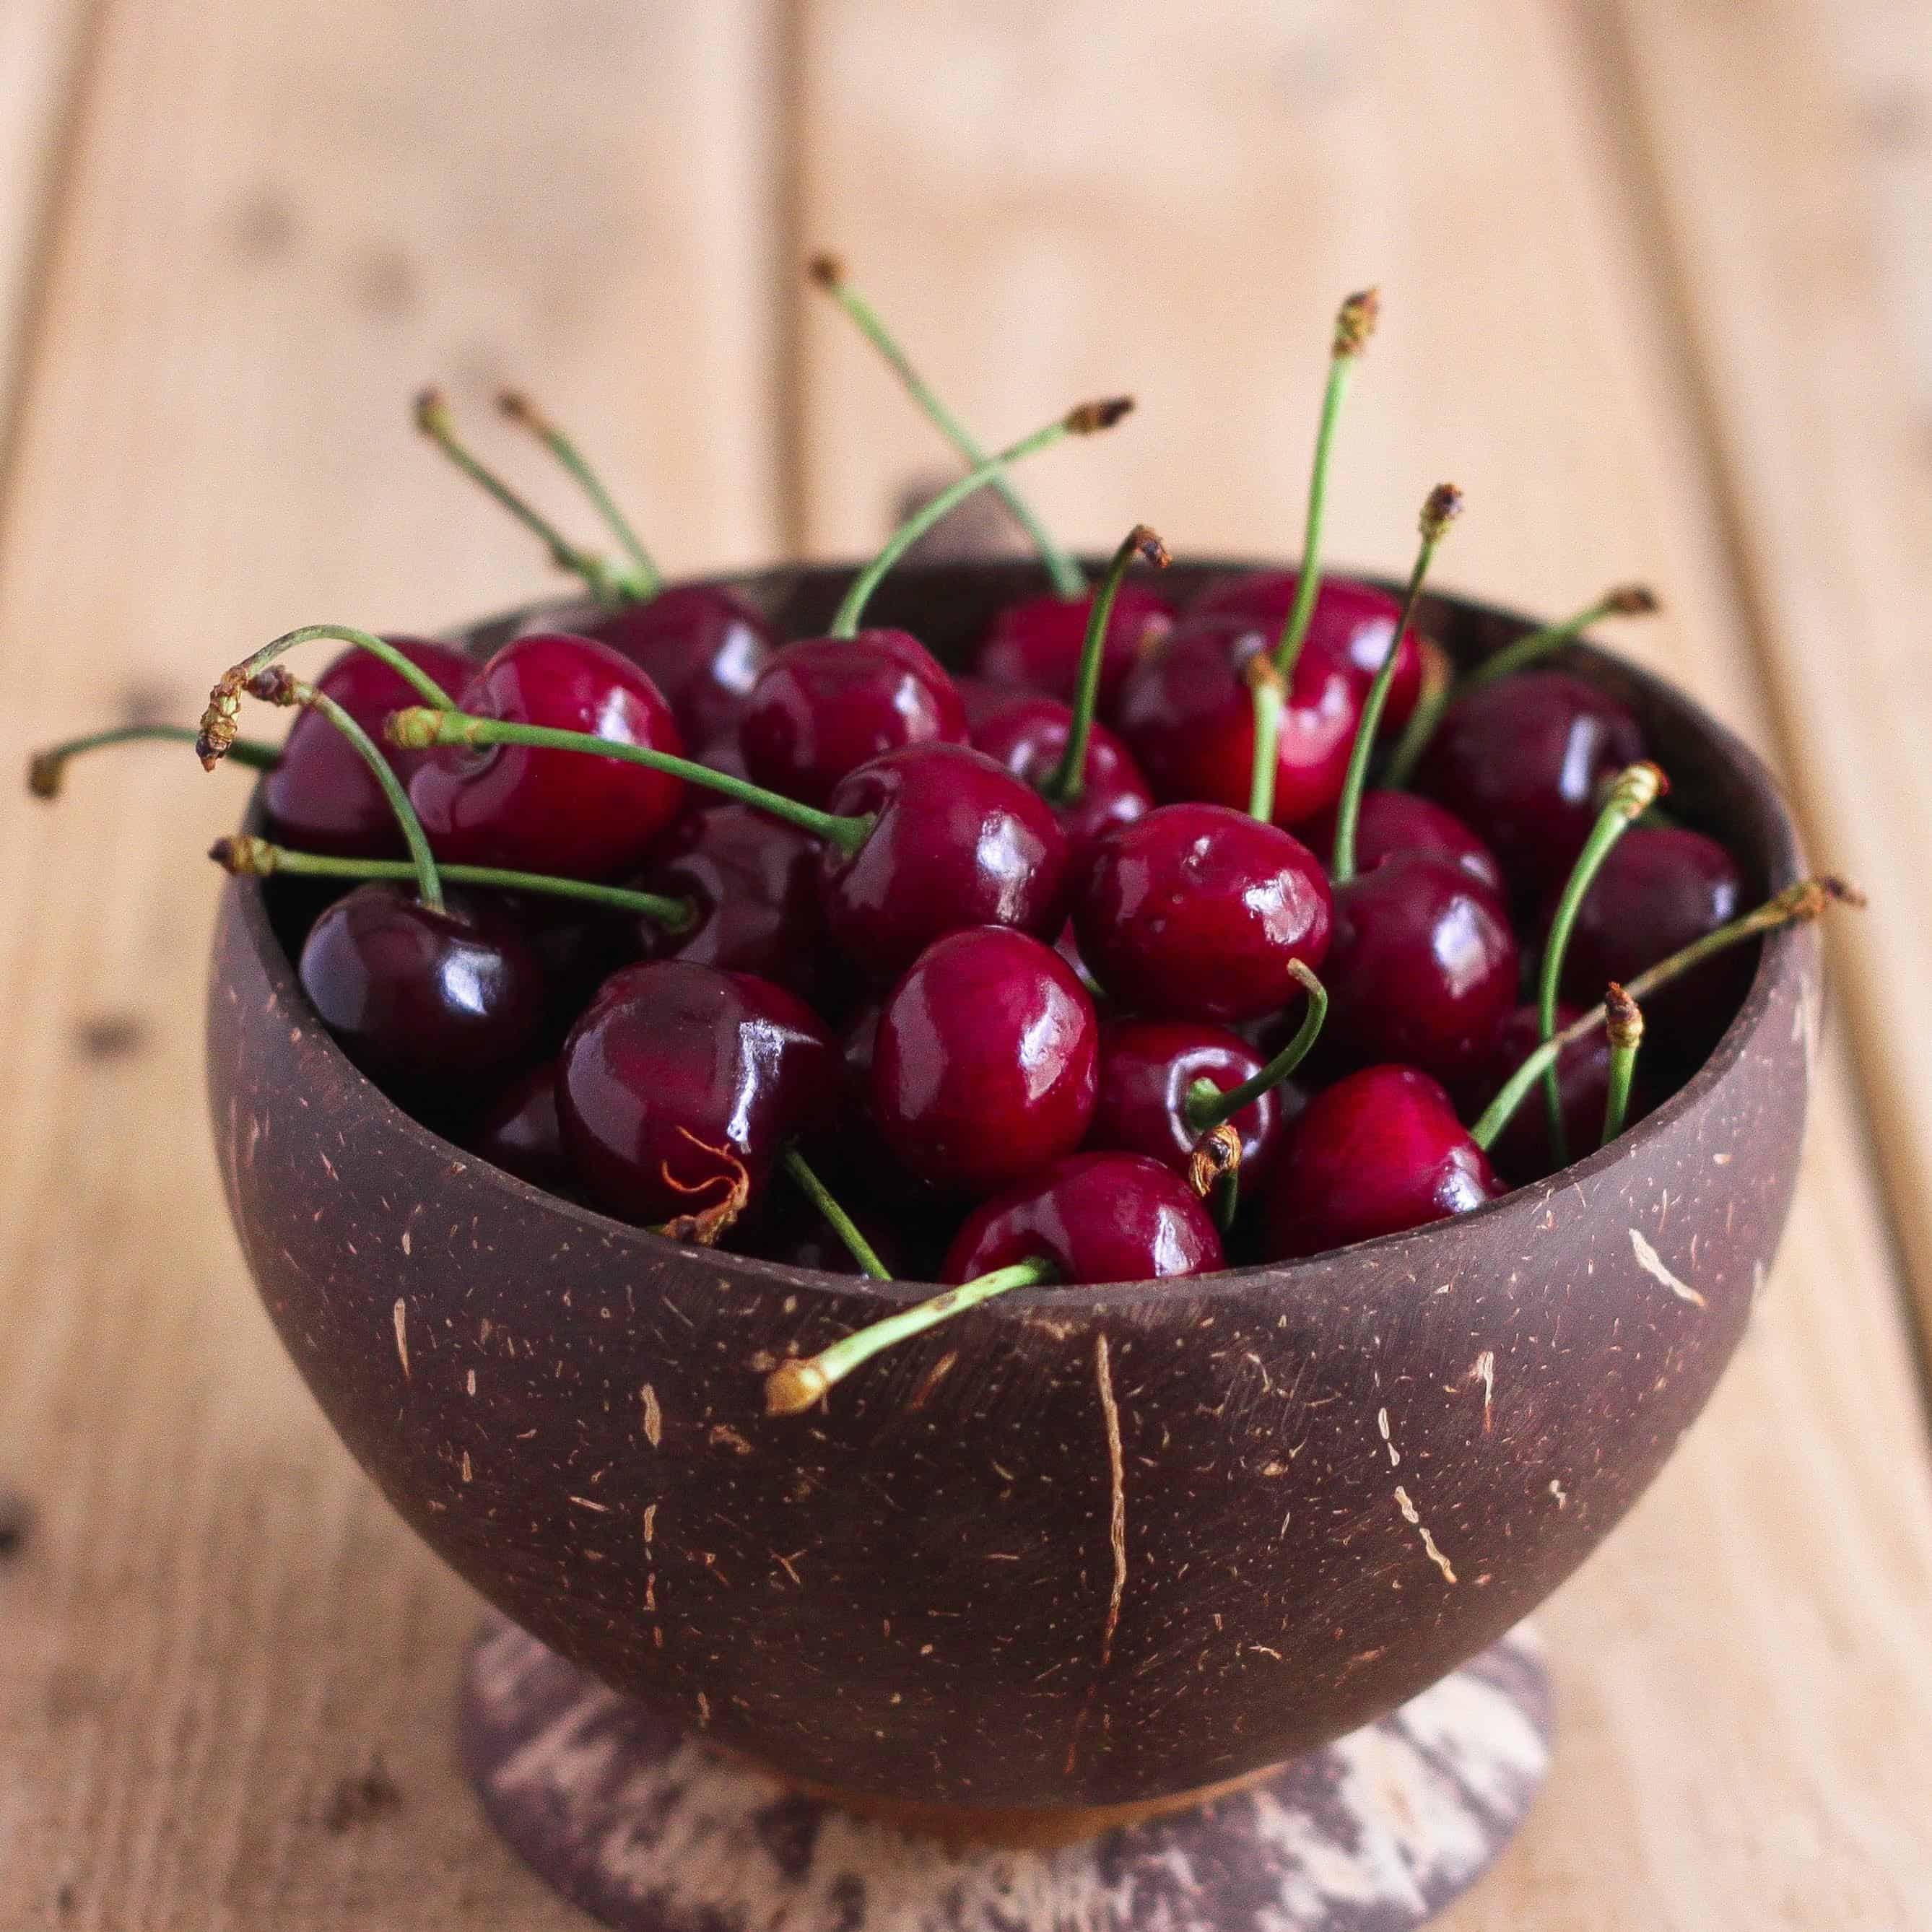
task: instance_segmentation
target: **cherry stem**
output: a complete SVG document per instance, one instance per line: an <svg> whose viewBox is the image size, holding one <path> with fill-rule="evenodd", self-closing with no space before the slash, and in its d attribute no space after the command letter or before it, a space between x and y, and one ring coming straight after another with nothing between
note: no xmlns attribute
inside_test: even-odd
<svg viewBox="0 0 1932 1932"><path fill-rule="evenodd" d="M1380 782L1387 790L1405 790L1455 694L1451 662L1440 648L1424 642L1423 658L1423 680L1417 704L1384 767Z"/></svg>
<svg viewBox="0 0 1932 1932"><path fill-rule="evenodd" d="M1606 1106L1599 1145L1606 1145L1620 1135L1627 1120L1633 1075L1644 1030L1644 1020L1640 1007L1623 986L1612 981L1607 989L1605 1004L1610 1053Z"/></svg>
<svg viewBox="0 0 1932 1932"><path fill-rule="evenodd" d="M915 367L868 299L848 280L842 262L831 254L820 254L808 263L808 276L838 304L898 377L913 400L966 462L976 468L987 462L987 452L944 405ZM1030 537L1058 596L1070 602L1084 595L1088 586L1081 566L1054 538L1009 476L1001 473L992 479L991 486Z"/></svg>
<svg viewBox="0 0 1932 1932"><path fill-rule="evenodd" d="M837 1234L852 1257L868 1276L887 1281L892 1278L854 1222L830 1192L795 1145L787 1149L783 1160L788 1172Z"/></svg>
<svg viewBox="0 0 1932 1932"><path fill-rule="evenodd" d="M1291 961L1288 970L1307 992L1307 1004L1300 1028L1287 1046L1251 1078L1225 1091L1204 1077L1192 1083L1184 1105L1186 1126L1197 1137L1226 1122L1293 1074L1315 1044L1322 1029L1328 1010L1328 996L1319 979L1303 962Z"/></svg>
<svg viewBox="0 0 1932 1932"><path fill-rule="evenodd" d="M454 710L454 702L435 681L393 644L367 632L351 626L321 624L301 627L274 639L224 673L213 688L194 741L195 749L205 770L212 771L236 742L241 694L252 678L295 646L321 638L344 642L368 652L387 665L429 704L442 710Z"/></svg>
<svg viewBox="0 0 1932 1932"><path fill-rule="evenodd" d="M1472 689L1519 671L1544 658L1576 638L1590 626L1610 615L1648 615L1660 608L1658 598L1646 586L1626 585L1612 589L1591 605L1564 620L1544 626L1499 650L1474 666L1461 680L1461 690Z"/></svg>
<svg viewBox="0 0 1932 1932"><path fill-rule="evenodd" d="M1426 500L1420 518L1420 542L1393 638L1364 699L1340 802L1330 874L1332 883L1340 885L1355 876L1357 823L1378 729L1399 660L1401 641L1408 632L1432 556L1450 522L1460 514L1464 504L1462 493L1455 485L1438 484Z"/></svg>
<svg viewBox="0 0 1932 1932"><path fill-rule="evenodd" d="M793 1415L808 1409L848 1375L878 1353L1004 1292L1052 1281L1058 1273L1054 1264L1042 1258L1034 1258L994 1270L858 1330L811 1358L788 1359L770 1373L764 1384L766 1413Z"/></svg>
<svg viewBox="0 0 1932 1932"><path fill-rule="evenodd" d="M692 902L590 881L518 870L439 862L438 872L445 884L491 888L570 898L649 919L673 934L689 929L698 915ZM265 878L277 873L365 880L394 880L416 877L416 867L408 861L351 858L294 850L250 835L218 838L208 856L232 874Z"/></svg>
<svg viewBox="0 0 1932 1932"><path fill-rule="evenodd" d="M632 561L632 569L621 589L634 601L646 602L662 591L664 580L663 574L597 473L569 436L522 392L506 389L498 395L498 409L505 417L533 434L578 484Z"/></svg>
<svg viewBox="0 0 1932 1932"><path fill-rule="evenodd" d="M1822 875L1799 881L1751 910L1680 949L1627 982L1626 994L1632 1000L1643 1000L1726 949L1788 926L1814 921L1834 902L1860 907L1866 902L1863 893L1835 876ZM1517 1107L1566 1046L1588 1037L1607 1022L1607 1004L1600 1004L1529 1052L1469 1131L1472 1140L1486 1150L1511 1119Z"/></svg>
<svg viewBox="0 0 1932 1932"><path fill-rule="evenodd" d="M158 723L130 724L112 728L62 742L32 754L28 764L28 788L33 795L49 800L58 796L64 781L65 765L73 758L94 750L126 743L149 741L194 744L201 734L196 727ZM232 739L226 748L226 754L242 764L261 771L272 769L280 758L280 747L259 741Z"/></svg>
<svg viewBox="0 0 1932 1932"><path fill-rule="evenodd" d="M384 724L385 736L402 749L422 749L443 745L472 748L507 744L610 758L668 773L771 814L856 854L876 824L876 814L832 815L694 761L653 749L581 732L420 707L409 707L391 714Z"/></svg>
<svg viewBox="0 0 1932 1932"><path fill-rule="evenodd" d="M928 501L898 527L877 556L857 574L833 618L828 635L847 639L856 634L866 604L886 573L908 548L962 501L997 479L1006 466L1074 434L1088 434L1111 428L1132 409L1132 398L1120 397L1084 404L991 457Z"/></svg>
<svg viewBox="0 0 1932 1932"><path fill-rule="evenodd" d="M556 568L580 577L599 602L610 606L637 599L648 593L628 575L596 554L572 544L556 526L472 452L458 437L447 400L440 392L431 388L420 393L414 407L417 427L462 471L544 544Z"/></svg>
<svg viewBox="0 0 1932 1932"><path fill-rule="evenodd" d="M1577 914L1599 871L1623 835L1669 787L1661 769L1646 760L1628 766L1615 779L1562 892L1546 939L1538 980L1538 1016L1540 1039L1546 1042L1556 1031L1557 996L1565 952ZM1558 1070L1553 1061L1544 1076L1544 1084L1551 1150L1558 1166L1568 1165L1568 1155Z"/></svg>
<svg viewBox="0 0 1932 1932"><path fill-rule="evenodd" d="M245 685L249 694L269 703L320 712L349 742L373 772L402 830L421 902L432 910L443 910L445 903L438 868L424 829L393 766L357 721L334 699L314 686L296 679L278 664L256 673Z"/></svg>
<svg viewBox="0 0 1932 1932"><path fill-rule="evenodd" d="M1090 603L1068 736L1060 760L1040 788L1043 797L1063 807L1078 802L1084 791L1088 751L1097 700L1107 634L1120 585L1134 557L1138 554L1155 568L1166 568L1172 557L1157 533L1145 524L1137 524L1115 551Z"/></svg>

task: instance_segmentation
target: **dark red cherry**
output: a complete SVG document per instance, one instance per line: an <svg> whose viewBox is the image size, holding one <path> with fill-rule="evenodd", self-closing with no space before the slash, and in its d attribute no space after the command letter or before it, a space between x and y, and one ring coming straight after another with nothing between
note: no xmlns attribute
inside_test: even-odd
<svg viewBox="0 0 1932 1932"><path fill-rule="evenodd" d="M1126 682L1114 714L1114 725L1158 797L1165 801L1203 800L1243 810L1248 802L1254 753L1253 697L1244 673L1250 659L1273 647L1274 634L1232 614L1188 618L1137 668ZM1334 801L1342 790L1360 710L1361 686L1354 670L1319 650L1304 650L1294 671L1280 721L1274 819L1281 826L1298 824Z"/></svg>
<svg viewBox="0 0 1932 1932"><path fill-rule="evenodd" d="M729 803L684 815L659 843L634 884L638 890L687 900L696 908L695 924L680 931L641 917L632 927L643 957L651 959L678 958L758 976L786 987L809 1002L820 988L825 934L818 896L819 841L802 830L748 806Z"/></svg>
<svg viewBox="0 0 1932 1932"><path fill-rule="evenodd" d="M838 1234L795 1186L787 1190L790 1198L781 1198L776 1184L765 1217L742 1244L731 1244L761 1258L787 1265L856 1276L864 1272ZM897 1279L910 1276L916 1265L914 1250L896 1223L868 1207L847 1210L888 1274Z"/></svg>
<svg viewBox="0 0 1932 1932"><path fill-rule="evenodd" d="M776 649L776 638L768 622L740 593L724 586L694 583L669 586L644 603L626 605L586 627L586 634L610 646L650 676L670 704L686 745L704 746L735 724L746 698Z"/></svg>
<svg viewBox="0 0 1932 1932"><path fill-rule="evenodd" d="M740 723L740 743L750 775L758 784L807 804L824 806L842 779L862 764L894 749L920 742L964 743L967 736L964 708L944 668L908 632L872 628L848 638L820 638L789 643L776 653L753 688Z"/></svg>
<svg viewBox="0 0 1932 1932"><path fill-rule="evenodd" d="M1644 754L1642 734L1634 716L1619 702L1572 676L1555 670L1531 670L1499 679L1468 693L1448 707L1431 741L1417 774L1419 788L1448 807L1486 843L1499 860L1515 893L1534 905L1546 894L1559 889L1588 835L1604 782Z"/></svg>
<svg viewBox="0 0 1932 1932"><path fill-rule="evenodd" d="M1111 998L1141 1013L1233 1022L1252 1019L1301 1000L1302 990L1288 968L1295 959L1318 972L1329 946L1331 910L1327 878L1315 856L1288 832L1219 805L1169 804L1106 834L1094 844L1075 894L1074 917L1081 954Z"/></svg>
<svg viewBox="0 0 1932 1932"><path fill-rule="evenodd" d="M836 815L876 814L876 824L855 854L828 841L818 857L821 906L831 938L847 956L876 980L888 979L906 968L935 938L970 926L998 925L1048 938L1058 932L1064 915L1068 844L1048 805L1029 787L985 754L963 746L927 744L909 747L873 760L851 773L832 791L828 808Z"/></svg>
<svg viewBox="0 0 1932 1932"><path fill-rule="evenodd" d="M1362 795L1355 836L1357 872L1366 873L1386 859L1404 852L1418 852L1450 860L1492 896L1500 908L1509 901L1502 870L1495 856L1469 828L1444 807L1417 794L1370 789ZM1298 833L1317 854L1326 856L1334 850L1336 812L1332 806Z"/></svg>
<svg viewBox="0 0 1932 1932"><path fill-rule="evenodd" d="M312 926L301 952L299 978L320 1017L348 1056L386 1089L399 1096L448 1100L487 1088L532 1050L544 1017L544 987L536 956L506 922L476 916L458 901L441 912L423 905L407 886L365 883L332 903Z"/></svg>
<svg viewBox="0 0 1932 1932"><path fill-rule="evenodd" d="M1334 890L1334 934L1324 979L1331 1000L1323 1044L1344 1065L1399 1059L1447 1083L1456 1084L1484 1052L1499 1022L1516 1000L1520 958L1514 932L1494 898L1452 860L1422 852L1398 853Z"/></svg>
<svg viewBox="0 0 1932 1932"><path fill-rule="evenodd" d="M745 762L737 730L734 727L705 742L698 760L715 771L748 781L751 775ZM686 801L686 811L704 810L722 808L733 802L726 794L695 785L688 788Z"/></svg>
<svg viewBox="0 0 1932 1932"><path fill-rule="evenodd" d="M786 1142L814 1125L831 1103L837 1075L833 1049L818 1018L790 992L762 979L684 961L667 961L625 968L608 980L569 1035L559 1061L556 1102L572 1169L602 1206L624 1218L650 1224L724 1208L739 1193L747 1204L757 1201Z"/></svg>
<svg viewBox="0 0 1932 1932"><path fill-rule="evenodd" d="M676 814L685 788L681 780L656 770L574 752L502 745L483 749L447 748L429 754L412 778L410 796L438 855L447 860L585 878L606 878L634 863ZM538 633L517 638L500 650L473 679L460 699L464 711L490 718L582 732L682 756L684 744L668 704L650 679L608 646L577 635Z"/></svg>
<svg viewBox="0 0 1932 1932"><path fill-rule="evenodd" d="M554 1059L541 1061L512 1083L486 1109L467 1142L473 1150L494 1165L532 1184L556 1193L569 1191L572 1179L562 1142L556 1100L556 1063Z"/></svg>
<svg viewBox="0 0 1932 1932"><path fill-rule="evenodd" d="M1007 706L1027 701L1034 694L1017 687L995 684L971 674L953 674L952 681L962 704L970 732Z"/></svg>
<svg viewBox="0 0 1932 1932"><path fill-rule="evenodd" d="M1388 652L1400 615L1400 600L1372 586L1347 578L1324 575L1303 648L1353 668L1364 694ZM1194 601L1189 616L1234 616L1264 629L1276 640L1292 606L1298 579L1295 572L1252 572L1216 584ZM1381 722L1382 735L1399 730L1412 712L1420 694L1423 672L1421 640L1413 629L1405 633Z"/></svg>
<svg viewBox="0 0 1932 1932"><path fill-rule="evenodd" d="M1040 693L1071 703L1077 688L1086 632L1093 607L1093 592L1072 599L1046 594L1006 606L994 618L974 660L974 673L989 683ZM1098 704L1102 715L1108 714L1129 673L1172 627L1175 612L1168 600L1148 586L1125 582L1116 593L1102 647Z"/></svg>
<svg viewBox="0 0 1932 1932"><path fill-rule="evenodd" d="M888 1144L908 1169L934 1186L984 1195L1013 1183L1078 1147L1090 1120L1095 1101L1097 1030L1093 1004L1073 972L1048 945L1003 927L983 927L950 934L926 949L900 981L884 1006L877 1032L872 1070L872 1114Z"/></svg>
<svg viewBox="0 0 1932 1932"><path fill-rule="evenodd" d="M1184 1180L1157 1161L1132 1153L1076 1154L985 1203L967 1220L948 1253L942 1271L944 1280L956 1284L1031 1258L1052 1261L1064 1285L1106 1284L1186 1276L1215 1271L1225 1265L1220 1241L1213 1222Z"/></svg>
<svg viewBox="0 0 1932 1932"><path fill-rule="evenodd" d="M1266 1217L1268 1252L1277 1258L1306 1256L1413 1228L1474 1208L1506 1191L1482 1150L1472 1140L1441 1084L1413 1067L1383 1064L1359 1071L1316 1095L1289 1128L1268 1190Z"/></svg>
<svg viewBox="0 0 1932 1932"><path fill-rule="evenodd" d="M343 856L382 857L404 850L396 818L373 773L353 746L320 712L299 710L278 763L264 781L264 806L280 836L297 848ZM392 711L422 702L419 694L385 663L368 652L352 647L336 659L316 682L317 688L336 701L375 740L405 784L426 754L386 746L381 735L383 721ZM477 669L476 662L448 645L410 638L391 637L389 641L453 698L459 694Z"/></svg>
<svg viewBox="0 0 1932 1932"><path fill-rule="evenodd" d="M1070 804L1053 803L1052 808L1076 855L1108 827L1140 818L1154 805L1151 792L1123 743L1097 721L1090 728L1082 795ZM1072 715L1068 706L1054 698L1022 697L1012 700L974 726L971 743L1038 790L1058 772L1072 728Z"/></svg>
<svg viewBox="0 0 1932 1932"><path fill-rule="evenodd" d="M1085 1144L1090 1150L1116 1150L1148 1156L1184 1177L1201 1133L1190 1124L1186 1102L1195 1082L1204 1079L1224 1093L1255 1076L1265 1064L1263 1056L1240 1036L1219 1027L1198 1022L1132 1019L1112 1022L1102 1030L1096 1104ZM1290 1082L1268 1090L1232 1118L1242 1138L1241 1179L1244 1186L1262 1180L1278 1150L1284 1121L1298 1111L1304 1098Z"/></svg>

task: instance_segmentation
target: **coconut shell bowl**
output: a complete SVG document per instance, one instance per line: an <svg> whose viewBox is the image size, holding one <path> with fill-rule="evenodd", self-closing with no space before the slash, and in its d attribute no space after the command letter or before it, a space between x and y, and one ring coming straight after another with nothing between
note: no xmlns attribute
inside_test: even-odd
<svg viewBox="0 0 1932 1932"><path fill-rule="evenodd" d="M1310 1258L1172 1282L1016 1292L880 1356L806 1414L767 1416L760 1372L934 1292L686 1246L535 1189L444 1140L378 1092L323 1030L298 985L284 914L297 886L238 878L226 888L208 996L208 1097L230 1205L250 1271L289 1352L346 1445L408 1523L493 1606L463 1690L461 1749L492 1817L532 1865L608 1923L676 1932L882 1932L882 1928L1397 1928L1419 1923L1470 1882L1510 1836L1544 1775L1550 1732L1546 1678L1522 1620L1592 1552L1642 1492L1703 1406L1742 1333L1778 1245L1796 1174L1820 983L1818 943L1808 926L1773 933L1715 1052L1674 1096L1610 1147L1467 1214ZM1722 838L1760 898L1802 876L1796 835L1769 776L1747 748L1672 686L1585 644L1565 662L1634 709L1672 781L1672 814ZM963 562L896 572L872 608L956 660L999 607L1039 586L1028 566ZM822 630L850 573L793 568L736 580L790 636ZM1423 628L1468 662L1531 628L1509 613L1435 596ZM1187 564L1164 580L1178 597L1232 566ZM516 617L472 632L478 650L514 634Z"/></svg>

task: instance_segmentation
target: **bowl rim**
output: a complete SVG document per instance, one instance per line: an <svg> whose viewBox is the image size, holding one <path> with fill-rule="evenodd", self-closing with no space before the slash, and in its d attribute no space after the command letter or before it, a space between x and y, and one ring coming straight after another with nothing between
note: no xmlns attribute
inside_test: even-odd
<svg viewBox="0 0 1932 1932"><path fill-rule="evenodd" d="M1366 1258L1376 1269L1408 1247L1421 1256L1426 1244L1504 1214L1533 1214L1553 1196L1607 1172L1702 1103L1744 1059L1777 997L1802 972L1814 936L1802 925L1786 926L1764 938L1750 985L1720 1039L1696 1072L1662 1105L1618 1138L1544 1179L1510 1190L1463 1215L1292 1259L1267 1261L1184 1279L1025 1288L999 1296L977 1310L980 1318L1021 1322L1044 1305L1072 1312L1186 1298L1191 1304L1236 1298L1264 1280L1277 1293L1324 1280L1336 1258ZM810 1292L842 1300L874 1299L885 1310L920 1302L946 1285L902 1277L884 1282L682 1244L527 1183L440 1132L399 1106L351 1063L316 1015L270 918L262 879L232 876L228 881L252 955L279 1003L314 1021L309 1035L424 1154L480 1172L509 1198L562 1217L604 1240L652 1244L788 1293ZM1672 682L1582 637L1564 647L1564 667L1604 671L1681 711L1766 806L1772 836L1766 861L1770 890L1780 890L1804 877L1804 851L1788 801L1766 761L1738 734ZM460 642L499 631L512 635L536 620L556 623L596 608L583 598L539 599L439 634ZM776 564L705 574L676 580L730 587L849 574L859 564L838 560ZM1543 621L1506 606L1445 589L1429 591L1422 608L1456 608L1528 630ZM904 566L905 578L990 569L1024 579L1034 560L1004 556ZM1294 567L1280 560L1190 554L1177 560L1193 573L1273 572ZM1399 595L1402 586L1375 573L1330 565L1325 571ZM264 774L249 794L246 829L262 829ZM1090 568L1104 568L1106 558L1082 558Z"/></svg>

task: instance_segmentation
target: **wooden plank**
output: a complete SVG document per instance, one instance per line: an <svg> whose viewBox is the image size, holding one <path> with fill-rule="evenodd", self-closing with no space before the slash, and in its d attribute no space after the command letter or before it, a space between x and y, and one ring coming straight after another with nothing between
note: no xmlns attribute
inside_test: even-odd
<svg viewBox="0 0 1932 1932"><path fill-rule="evenodd" d="M774 8L755 1L697 8L597 0L537 12L506 0L452 10L266 0L247 8L113 7L97 58L14 475L0 605L8 692L0 766L17 773L26 747L129 710L192 717L214 671L285 626L328 615L403 628L454 620L547 588L542 560L413 440L406 410L417 383L441 375L524 476L550 480L482 411L496 379L525 379L578 421L676 567L766 554L776 538L770 59ZM58 812L0 807L0 1038L10 1102L0 1120L0 1485L30 1499L38 1520L0 1572L0 1924L108 1928L563 1927L582 1922L517 1866L484 1826L453 1762L451 1694L474 1602L398 1525L328 1433L256 1308L228 1228L200 1112L201 985L215 880L199 854L236 812L238 780L200 778L182 754L149 750L76 768ZM400 1796L393 1814L336 1810L332 1794L380 1759Z"/></svg>
<svg viewBox="0 0 1932 1932"><path fill-rule="evenodd" d="M894 9L890 46L878 0L819 0L806 22L806 239L841 248L966 418L996 436L1089 390L1136 388L1145 407L1107 446L1046 459L1029 477L1070 536L1105 545L1139 517L1192 548L1294 548L1329 308L1343 290L1379 279L1389 306L1354 395L1330 500L1338 554L1402 565L1422 492L1444 476L1464 484L1472 505L1442 560L1444 578L1532 608L1569 608L1618 578L1649 576L1669 600L1664 620L1619 637L1768 742L1760 668L1667 295L1656 280L1641 190L1617 131L1598 15L1513 0L1455 0L1418 16L1390 0L1342 8L1222 4L1175 58L1170 10L1152 5ZM1932 1786L1932 1670L1910 1634L1932 1588L1932 1516L1923 1424L1889 1250L1844 1066L1827 1053L1800 1202L1764 1312L1711 1413L1628 1525L1550 1610L1564 1724L1556 1781L1516 1851L1444 1926L1743 1928L1904 1924L1932 1887L1916 1794ZM823 550L869 544L904 476L933 466L934 444L832 316L804 323L807 532ZM1877 916L1910 944L1910 914L1888 903Z"/></svg>
<svg viewBox="0 0 1932 1932"><path fill-rule="evenodd" d="M1932 206L1932 161L1903 165L1886 120L1932 109L1932 66L1918 73L1917 91L1878 95L1880 146L1894 150L1874 176L1870 116L1861 116L1835 16L1794 0L1760 0L1718 10L1634 0L1624 8L1632 81L1696 361L1700 396L1721 453L1754 623L1787 740L1804 748L1797 769L1798 797L1816 838L1875 893L1883 914L1840 934L1838 951L1858 1061L1870 1097L1874 1138L1928 1342L1932 1344L1932 1042L1914 1021L1924 1004L1932 890L1919 842L1932 818L1932 772L1924 754L1932 706L1921 614L1932 602L1932 482L1924 446L1932 376L1922 226L1897 229Z"/></svg>

